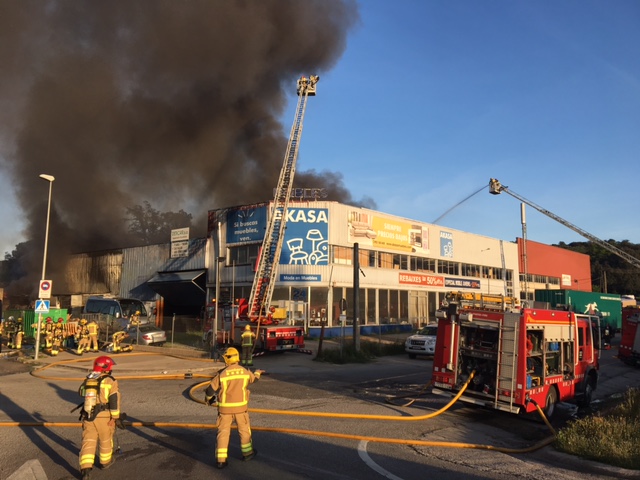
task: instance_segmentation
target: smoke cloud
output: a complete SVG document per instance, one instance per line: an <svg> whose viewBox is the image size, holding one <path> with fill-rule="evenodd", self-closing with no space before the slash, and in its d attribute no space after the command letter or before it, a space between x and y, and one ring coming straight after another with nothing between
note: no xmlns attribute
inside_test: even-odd
<svg viewBox="0 0 640 480"><path fill-rule="evenodd" d="M154 0L87 2L24 0L0 4L0 137L3 166L12 176L35 252L25 257L24 271L33 272L36 286L42 259L48 183L38 178L41 172L55 176L49 245L48 277L55 278L56 262L64 254L122 247L127 237L126 208L148 202L159 211L185 210L194 216L194 223L204 236L208 209L268 200L277 182L290 126L278 123L297 78L303 74L322 74L332 67L345 49L347 34L359 19L355 0L192 0L185 2ZM354 202L338 172L297 171L295 186L326 187L332 200L372 205L373 201Z"/></svg>

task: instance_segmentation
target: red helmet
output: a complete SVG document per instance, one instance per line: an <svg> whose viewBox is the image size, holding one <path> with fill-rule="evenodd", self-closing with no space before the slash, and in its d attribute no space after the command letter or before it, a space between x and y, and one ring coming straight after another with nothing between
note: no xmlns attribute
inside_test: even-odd
<svg viewBox="0 0 640 480"><path fill-rule="evenodd" d="M105 373L110 373L114 365L116 365L115 361L111 358L107 356L101 356L96 358L94 362L93 371Z"/></svg>
<svg viewBox="0 0 640 480"><path fill-rule="evenodd" d="M53 321L52 317L47 317L46 319L46 323L52 323Z"/></svg>
<svg viewBox="0 0 640 480"><path fill-rule="evenodd" d="M63 318L58 318L57 322L59 323L63 323L64 322Z"/></svg>

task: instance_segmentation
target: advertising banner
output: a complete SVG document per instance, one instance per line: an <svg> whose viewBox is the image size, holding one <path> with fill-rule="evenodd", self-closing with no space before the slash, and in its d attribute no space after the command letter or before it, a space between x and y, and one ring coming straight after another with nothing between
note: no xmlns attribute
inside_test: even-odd
<svg viewBox="0 0 640 480"><path fill-rule="evenodd" d="M368 212L353 210L349 212L348 224L349 242L358 243L364 246L368 245L382 249L410 253L425 254L429 253L429 241L428 228L422 225L396 219L373 215Z"/></svg>
<svg viewBox="0 0 640 480"><path fill-rule="evenodd" d="M328 222L328 209L302 208L296 208L290 206L287 211L287 217L286 230L279 264L284 265L328 265L329 261Z"/></svg>
<svg viewBox="0 0 640 480"><path fill-rule="evenodd" d="M262 206L249 206L232 209L227 212L227 231L226 240L228 244L238 243L261 242L264 238L267 225L267 208L265 204Z"/></svg>

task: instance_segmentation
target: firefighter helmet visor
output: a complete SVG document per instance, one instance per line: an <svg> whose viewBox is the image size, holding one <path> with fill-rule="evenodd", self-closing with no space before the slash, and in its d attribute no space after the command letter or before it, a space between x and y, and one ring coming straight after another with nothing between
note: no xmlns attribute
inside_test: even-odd
<svg viewBox="0 0 640 480"><path fill-rule="evenodd" d="M110 357L106 356L99 356L94 362L93 371L105 373L109 373L116 364L114 360Z"/></svg>

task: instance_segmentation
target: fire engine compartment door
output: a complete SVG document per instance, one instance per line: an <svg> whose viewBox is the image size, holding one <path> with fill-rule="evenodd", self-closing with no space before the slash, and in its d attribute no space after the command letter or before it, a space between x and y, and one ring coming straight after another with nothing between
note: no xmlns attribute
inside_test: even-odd
<svg viewBox="0 0 640 480"><path fill-rule="evenodd" d="M520 323L520 314L508 312L504 314L504 320L501 332L500 348L498 364L498 378L497 399L513 403L513 394L516 386L517 376L518 327ZM509 397L501 394L506 392L510 392Z"/></svg>

